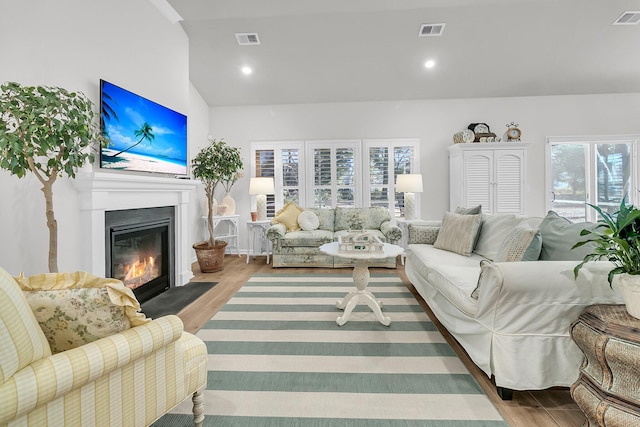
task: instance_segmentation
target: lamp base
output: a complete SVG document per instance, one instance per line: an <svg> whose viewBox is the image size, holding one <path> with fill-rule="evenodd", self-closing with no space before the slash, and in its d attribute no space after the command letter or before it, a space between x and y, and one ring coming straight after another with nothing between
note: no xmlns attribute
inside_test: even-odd
<svg viewBox="0 0 640 427"><path fill-rule="evenodd" d="M257 219L260 220L266 220L267 218L266 203L266 195L257 195L256 198L256 203Z"/></svg>
<svg viewBox="0 0 640 427"><path fill-rule="evenodd" d="M409 192L404 192L404 216L406 220L411 220L416 219L415 193Z"/></svg>

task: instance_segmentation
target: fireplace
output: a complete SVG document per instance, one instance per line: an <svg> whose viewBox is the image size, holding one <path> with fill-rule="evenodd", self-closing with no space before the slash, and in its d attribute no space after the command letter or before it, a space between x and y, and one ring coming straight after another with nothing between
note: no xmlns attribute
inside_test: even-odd
<svg viewBox="0 0 640 427"><path fill-rule="evenodd" d="M106 276L115 278L122 281L128 287L132 289L141 304L175 285L173 281L175 266L175 231L175 214L173 206L164 207L109 211L105 211L105 268Z"/></svg>

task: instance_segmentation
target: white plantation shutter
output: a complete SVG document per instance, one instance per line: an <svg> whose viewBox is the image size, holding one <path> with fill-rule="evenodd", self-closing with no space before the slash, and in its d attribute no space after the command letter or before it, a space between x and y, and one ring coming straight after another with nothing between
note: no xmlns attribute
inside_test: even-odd
<svg viewBox="0 0 640 427"><path fill-rule="evenodd" d="M268 197L268 216L270 216L285 203L291 200L304 207L318 207L322 208L339 207L385 206L396 216L401 216L403 205L403 193L395 194L395 183L397 174L412 173L419 173L418 157L419 139L395 139L393 140L340 140L320 141L256 142L251 144L252 156L252 176L273 176L275 181L276 195Z"/></svg>

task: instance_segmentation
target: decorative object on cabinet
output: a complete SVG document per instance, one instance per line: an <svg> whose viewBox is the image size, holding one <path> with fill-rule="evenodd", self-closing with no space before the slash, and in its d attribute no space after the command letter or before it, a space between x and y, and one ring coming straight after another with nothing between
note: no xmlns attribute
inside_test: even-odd
<svg viewBox="0 0 640 427"><path fill-rule="evenodd" d="M494 142L496 139L496 134L491 132L489 126L485 123L472 123L468 125L468 129L473 131L474 135L473 142Z"/></svg>
<svg viewBox="0 0 640 427"><path fill-rule="evenodd" d="M514 122L509 122L511 123L506 124L507 130L504 135L504 139L508 141L520 141L522 133L520 129L519 128L519 124L518 124Z"/></svg>
<svg viewBox="0 0 640 427"><path fill-rule="evenodd" d="M416 211L415 192L423 192L423 183L421 174L403 174L397 175L396 188L396 192L404 192L404 218L408 220L417 219Z"/></svg>
<svg viewBox="0 0 640 427"><path fill-rule="evenodd" d="M629 316L622 305L612 305L600 304L589 306L570 327L571 338L585 355L578 380L571 386L571 396L586 416L588 426L624 426L640 425L640 351L640 320Z"/></svg>
<svg viewBox="0 0 640 427"><path fill-rule="evenodd" d="M456 144L449 147L450 169L450 210L454 211L458 206L471 206L482 205L483 213L491 214L502 213L525 214L524 197L526 170L526 155L528 143L509 143L492 142L481 144Z"/></svg>
<svg viewBox="0 0 640 427"><path fill-rule="evenodd" d="M577 248L589 244L595 246L574 269L575 277L586 262L599 260L603 256L614 264L608 275L609 286L613 287L614 280L624 299L627 310L630 315L640 319L640 210L631 205L627 205L624 197L618 210L611 214L594 205L588 204L597 211L601 219L597 222L598 226L593 229L583 229L580 236L588 236L586 240L576 243L572 248Z"/></svg>
<svg viewBox="0 0 640 427"><path fill-rule="evenodd" d="M249 195L256 195L256 202L257 220L263 220L267 219L266 195L275 194L274 181L272 177L253 177L250 181Z"/></svg>
<svg viewBox="0 0 640 427"><path fill-rule="evenodd" d="M490 131L489 125L485 123L473 123L469 124L468 129L473 130L474 134L483 133L489 133Z"/></svg>

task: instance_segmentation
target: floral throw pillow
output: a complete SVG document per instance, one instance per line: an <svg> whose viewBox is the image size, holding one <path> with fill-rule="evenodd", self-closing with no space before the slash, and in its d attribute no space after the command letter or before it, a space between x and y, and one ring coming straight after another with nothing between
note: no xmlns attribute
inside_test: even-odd
<svg viewBox="0 0 640 427"><path fill-rule="evenodd" d="M130 327L130 322L126 315L124 307L113 304L108 294L107 289L103 288L90 288L28 291L24 293L29 304L54 353L62 352L116 333L122 332Z"/></svg>

